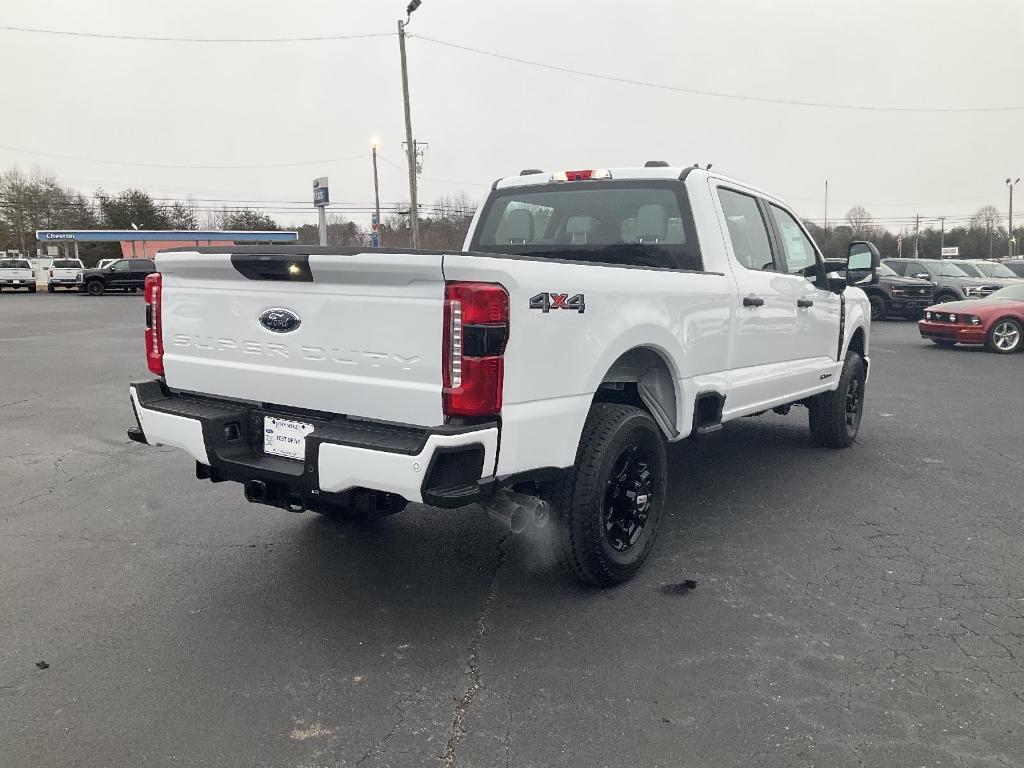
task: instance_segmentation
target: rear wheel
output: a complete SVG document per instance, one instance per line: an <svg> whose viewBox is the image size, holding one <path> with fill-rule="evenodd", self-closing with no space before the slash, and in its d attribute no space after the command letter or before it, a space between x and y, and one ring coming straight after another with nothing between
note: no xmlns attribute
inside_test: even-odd
<svg viewBox="0 0 1024 768"><path fill-rule="evenodd" d="M887 303L884 297L878 294L871 294L869 297L871 312L871 321L880 321L885 319L888 312Z"/></svg>
<svg viewBox="0 0 1024 768"><path fill-rule="evenodd" d="M33 285L28 287L28 291L31 293L36 293L37 291L37 286Z"/></svg>
<svg viewBox="0 0 1024 768"><path fill-rule="evenodd" d="M863 413L866 376L866 368L863 358L856 352L850 351L847 355L837 390L816 395L808 403L810 432L814 442L822 447L841 448L848 447L856 438Z"/></svg>
<svg viewBox="0 0 1024 768"><path fill-rule="evenodd" d="M580 581L599 586L610 586L626 581L641 567L653 547L662 515L666 486L666 459L664 441L657 426L645 411L630 405L599 403L592 407L583 430L574 467L569 477L551 486L546 493L555 509L560 562L564 568Z"/></svg>
<svg viewBox="0 0 1024 768"><path fill-rule="evenodd" d="M56 289L54 285L48 285L47 289L49 293L54 293Z"/></svg>
<svg viewBox="0 0 1024 768"><path fill-rule="evenodd" d="M943 348L951 348L955 346L956 342L951 340L941 339L930 339L936 346Z"/></svg>
<svg viewBox="0 0 1024 768"><path fill-rule="evenodd" d="M987 336L986 345L991 351L1003 354L1009 354L1018 351L1021 347L1024 334L1021 323L1012 318L1003 318L994 322Z"/></svg>
<svg viewBox="0 0 1024 768"><path fill-rule="evenodd" d="M87 293L92 296L98 296L104 294L105 286L100 280L92 280L87 285Z"/></svg>

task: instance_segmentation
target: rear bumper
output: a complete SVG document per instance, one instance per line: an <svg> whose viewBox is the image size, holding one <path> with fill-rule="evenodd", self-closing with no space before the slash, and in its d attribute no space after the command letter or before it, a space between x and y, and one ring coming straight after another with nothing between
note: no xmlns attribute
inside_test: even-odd
<svg viewBox="0 0 1024 768"><path fill-rule="evenodd" d="M300 495L310 508L334 495L360 488L397 495L407 500L443 507L456 507L475 502L491 487L498 448L498 427L496 423L428 428L363 421L339 415L296 413L244 403L171 393L160 379L130 384L130 395L139 428L128 431L133 440L151 445L167 445L182 449L197 461L197 476L215 481L230 480L244 483L258 479L280 491L279 496ZM263 415L275 415L313 424L315 430L306 437L304 461L267 455L262 449Z"/></svg>
<svg viewBox="0 0 1024 768"><path fill-rule="evenodd" d="M924 338L958 342L968 344L983 344L986 340L986 331L983 326L964 326L947 323L938 323L920 320L918 324L920 335Z"/></svg>

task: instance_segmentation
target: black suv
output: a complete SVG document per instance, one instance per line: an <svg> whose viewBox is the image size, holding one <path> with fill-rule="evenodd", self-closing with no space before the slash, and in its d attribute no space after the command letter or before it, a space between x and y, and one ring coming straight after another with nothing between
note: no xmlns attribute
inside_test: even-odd
<svg viewBox="0 0 1024 768"><path fill-rule="evenodd" d="M93 296L102 295L105 291L116 289L134 292L144 287L145 278L157 270L152 259L136 258L118 260L103 268L86 269L79 273L78 282L78 290Z"/></svg>
<svg viewBox="0 0 1024 768"><path fill-rule="evenodd" d="M1006 258L998 260L1001 263L1013 272L1020 277L1024 277L1024 259L1020 258Z"/></svg>
<svg viewBox="0 0 1024 768"><path fill-rule="evenodd" d="M922 317L924 309L934 303L934 290L932 284L926 280L908 277L902 277L885 264L880 264L877 270L878 283L862 286L870 301L872 321L882 320L891 315L899 315L905 318L917 320ZM829 271L837 271L845 268L842 260L828 259L826 263Z"/></svg>
<svg viewBox="0 0 1024 768"><path fill-rule="evenodd" d="M901 276L926 279L934 286L934 303L939 303L976 298L983 298L1006 285L1001 281L992 279L971 277L955 264L947 260L893 258L882 261Z"/></svg>

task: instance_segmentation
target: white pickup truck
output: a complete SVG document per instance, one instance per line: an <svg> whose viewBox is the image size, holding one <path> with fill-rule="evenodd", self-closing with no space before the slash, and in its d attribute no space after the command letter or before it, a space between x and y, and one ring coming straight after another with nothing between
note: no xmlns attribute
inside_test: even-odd
<svg viewBox="0 0 1024 768"><path fill-rule="evenodd" d="M547 522L555 526L563 563L581 580L604 586L624 581L639 568L653 546L666 498L666 442L715 433L728 421L773 409L808 408L811 437L819 446L846 447L858 433L868 372L870 302L856 284L873 281L879 253L871 243L851 243L846 271L827 273L817 248L795 215L779 199L716 173L653 162L642 168L538 172L498 180L477 213L462 253L295 246L206 247L163 251L146 285L148 367L158 377L129 387L137 424L128 435L137 442L180 447L195 460L198 478L243 483L247 500L292 509L397 511L409 500L448 508L479 504L517 531Z"/></svg>
<svg viewBox="0 0 1024 768"><path fill-rule="evenodd" d="M59 287L76 290L78 289L78 275L85 267L79 259L56 259L49 265L47 283L48 292L53 293Z"/></svg>
<svg viewBox="0 0 1024 768"><path fill-rule="evenodd" d="M0 292L4 288L11 288L15 289L24 288L32 293L36 293L36 280L35 271L28 260L17 258L0 258Z"/></svg>

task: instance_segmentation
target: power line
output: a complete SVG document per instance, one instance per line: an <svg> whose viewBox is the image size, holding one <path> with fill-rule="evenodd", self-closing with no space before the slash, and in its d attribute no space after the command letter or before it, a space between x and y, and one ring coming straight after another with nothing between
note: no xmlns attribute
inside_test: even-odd
<svg viewBox="0 0 1024 768"><path fill-rule="evenodd" d="M1024 110L1024 106L966 107L893 107L804 101L795 99L772 98L699 89L665 84L578 70L567 67L530 60L410 33L409 38L422 40L434 44L509 62L605 81L680 93L734 100L792 106L854 111L917 113L967 113L1017 111Z"/></svg>
<svg viewBox="0 0 1024 768"><path fill-rule="evenodd" d="M215 38L179 37L82 32L74 31L0 25L0 31L97 39L151 42L174 43L281 43L316 42L376 38L394 36L394 32L365 33L295 37L261 38Z"/></svg>
<svg viewBox="0 0 1024 768"><path fill-rule="evenodd" d="M164 169L215 170L237 170L279 168L315 165L353 161L359 159L365 159L365 153L346 157L293 162L247 165L197 165L144 163L91 158L38 151L4 145L0 145L0 149L6 150L23 154L43 156L60 159L119 166L159 168Z"/></svg>

